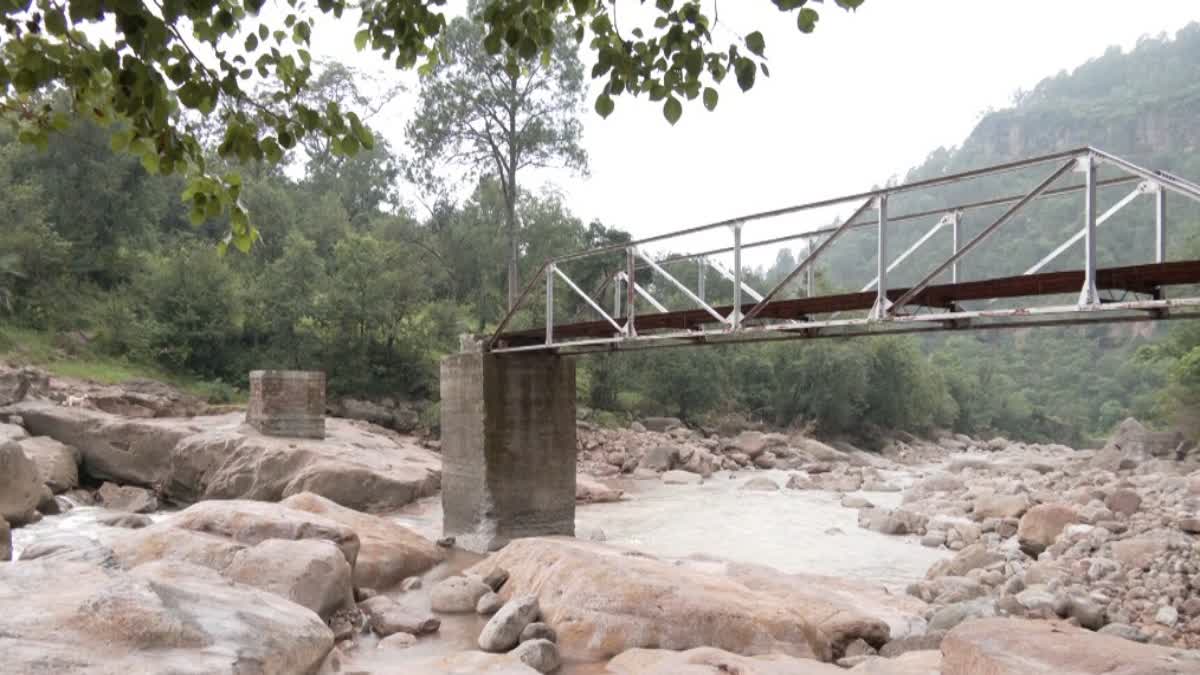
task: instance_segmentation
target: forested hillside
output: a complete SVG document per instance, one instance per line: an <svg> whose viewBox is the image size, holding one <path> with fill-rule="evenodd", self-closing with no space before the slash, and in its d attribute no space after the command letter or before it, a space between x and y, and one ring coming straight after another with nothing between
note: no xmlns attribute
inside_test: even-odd
<svg viewBox="0 0 1200 675"><path fill-rule="evenodd" d="M216 254L229 225L216 218L195 225L179 181L150 175L136 158L113 150L109 131L81 120L41 151L0 130L0 354L41 358L108 358L208 381L214 397L234 397L252 368L323 368L333 394L434 401L439 356L457 347L459 333L493 328L504 303L506 187L482 167L468 198L423 204L410 182L412 159L384 143L351 157L318 143L293 150L287 171L230 163L262 238L249 253ZM924 430L934 427L1070 442L1101 433L1129 414L1157 423L1186 422L1186 410L1200 395L1200 327L1162 324L966 334L935 338L887 338L678 350L589 357L580 360L580 396L601 421L652 413L678 414L697 422L735 414L782 425L811 424L830 432L864 433L876 427ZM1200 25L1192 25L1173 38L1146 39L1128 54L1115 50L1017 96L1013 107L987 113L960 147L937 150L900 180L916 179L1088 143L1193 178L1200 176ZM557 193L521 191L516 199L521 275L525 280L546 257L587 246L628 240L619 223L583 223ZM1048 199L1006 228L994 247L964 264L967 278L1019 273L1078 228L1076 205ZM856 290L871 278L874 234L862 231L838 243L820 270L823 288ZM1134 212L1102 243L1101 264L1146 261L1150 209ZM323 73L321 96L345 108L370 107L371 91L359 91L356 73L334 64ZM1173 211L1173 259L1200 254L1183 232L1200 231L1200 216L1181 206ZM899 207L914 210L988 196L975 186ZM914 257L894 282L912 281L948 244ZM781 277L795 256L785 251L760 282ZM895 247L905 246L925 230L917 223L897 231ZM1030 177L1014 176L992 190L1021 191ZM1102 195L1102 209L1124 194L1119 190ZM587 283L600 280L598 268L577 277ZM428 133L428 127L412 126L410 135Z"/></svg>

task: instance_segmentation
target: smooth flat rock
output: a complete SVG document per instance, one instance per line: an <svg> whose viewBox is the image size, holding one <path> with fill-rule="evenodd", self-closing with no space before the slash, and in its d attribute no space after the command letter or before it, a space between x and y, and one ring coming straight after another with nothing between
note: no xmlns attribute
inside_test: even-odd
<svg viewBox="0 0 1200 675"><path fill-rule="evenodd" d="M619 501L625 492L619 489L609 487L592 477L579 473L576 477L576 503L605 503Z"/></svg>
<svg viewBox="0 0 1200 675"><path fill-rule="evenodd" d="M942 675L1117 675L1181 675L1200 673L1200 653L1137 643L1114 636L1091 632L1065 623L1002 618L967 621L948 633L942 643Z"/></svg>
<svg viewBox="0 0 1200 675"><path fill-rule="evenodd" d="M619 547L559 537L518 539L467 571L482 575L499 566L509 571L510 579L501 590L502 596L537 595L544 621L556 630L565 658L604 659L636 647L649 647L678 650L709 646L740 654L755 655L777 652L795 656L831 660L844 645L865 634L869 639L887 641L888 623L861 613L840 601L803 604L808 599L801 590L795 595L783 595L771 584L754 590L727 573L724 564L684 561L680 564ZM786 576L779 575L781 587L791 585ZM815 597L824 591L814 586L810 590Z"/></svg>
<svg viewBox="0 0 1200 675"><path fill-rule="evenodd" d="M777 654L748 657L709 647L699 647L684 651L638 648L625 651L609 662L606 672L615 675L722 675L733 673L740 675L840 675L846 671L836 666L812 660Z"/></svg>
<svg viewBox="0 0 1200 675"><path fill-rule="evenodd" d="M398 584L406 578L421 575L445 559L445 550L408 528L386 519L350 509L314 493L305 492L286 498L280 505L325 517L353 530L359 538L359 548L354 569L354 582L356 586L385 590Z"/></svg>
<svg viewBox="0 0 1200 675"><path fill-rule="evenodd" d="M313 612L275 595L229 582L206 568L177 562L152 563L128 572L84 563L38 560L0 566L0 652L0 673L94 673L104 675L150 675L159 673L289 675L314 671L333 645L333 634Z"/></svg>
<svg viewBox="0 0 1200 675"><path fill-rule="evenodd" d="M303 539L297 540L269 539L237 552L229 566L222 571L222 575L229 579L280 595L325 617L342 607L353 605L353 595L350 565L334 542L318 539Z"/></svg>
<svg viewBox="0 0 1200 675"><path fill-rule="evenodd" d="M79 449L84 471L91 476L119 483L159 488L163 496L174 501L193 502L205 499L250 499L274 502L298 493L313 492L348 507L366 512L396 509L420 497L432 495L440 488L440 456L410 440L375 432L367 423L328 417L325 440L282 438L262 435L245 423L243 413L192 417L129 418L85 408L67 407L40 401L27 401L2 410L20 415L31 434L50 437Z"/></svg>

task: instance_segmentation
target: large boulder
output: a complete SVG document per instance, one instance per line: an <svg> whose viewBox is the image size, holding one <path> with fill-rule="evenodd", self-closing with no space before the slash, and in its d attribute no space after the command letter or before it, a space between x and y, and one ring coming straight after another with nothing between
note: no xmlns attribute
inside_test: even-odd
<svg viewBox="0 0 1200 675"><path fill-rule="evenodd" d="M638 467L659 472L670 470L679 462L679 449L671 445L662 445L653 447L647 450L639 462Z"/></svg>
<svg viewBox="0 0 1200 675"><path fill-rule="evenodd" d="M772 439L762 432L758 431L743 431L728 442L727 447L734 451L743 453L749 458L754 459L765 452L770 447Z"/></svg>
<svg viewBox="0 0 1200 675"><path fill-rule="evenodd" d="M359 539L352 530L325 517L275 504L232 500L199 503L150 527L111 535L108 542L117 563L129 569L157 560L181 561L211 569L232 580L258 587L303 605L326 616L352 600L352 574L359 551Z"/></svg>
<svg viewBox="0 0 1200 675"><path fill-rule="evenodd" d="M226 578L277 594L311 610L321 616L328 616L340 608L353 605L353 593L351 567L340 549L332 541L316 539L289 540L281 539L268 539L238 552L222 573Z"/></svg>
<svg viewBox="0 0 1200 675"><path fill-rule="evenodd" d="M1017 535L1021 549L1031 556L1036 557L1055 542L1058 537L1067 526L1081 521L1078 512L1070 505L1063 503L1046 503L1032 507L1020 519Z"/></svg>
<svg viewBox="0 0 1200 675"><path fill-rule="evenodd" d="M127 572L83 563L39 560L0 566L0 655L0 671L7 673L190 673L280 675L314 672L333 644L333 634L313 612L285 599L241 584L232 584L210 570L180 562L152 563Z"/></svg>
<svg viewBox="0 0 1200 675"><path fill-rule="evenodd" d="M387 519L349 509L319 495L306 492L286 498L281 504L286 507L322 516L352 530L358 537L359 547L354 568L354 582L356 586L383 590L398 584L406 578L424 573L445 559L444 549L410 529Z"/></svg>
<svg viewBox="0 0 1200 675"><path fill-rule="evenodd" d="M19 443L25 453L35 464L42 481L56 494L79 487L78 465L80 460L78 450L46 436L20 439Z"/></svg>
<svg viewBox="0 0 1200 675"><path fill-rule="evenodd" d="M15 424L0 422L0 444L12 441L21 441L28 438L28 434L22 426Z"/></svg>
<svg viewBox="0 0 1200 675"><path fill-rule="evenodd" d="M20 525L30 520L42 495L43 484L36 465L24 452L20 444L10 441L0 445L0 517L15 525Z"/></svg>
<svg viewBox="0 0 1200 675"><path fill-rule="evenodd" d="M48 436L80 450L84 472L93 477L122 484L153 487L171 501L193 502L205 499L250 499L273 502L308 490L348 507L366 511L394 509L436 492L440 485L440 456L410 441L374 430L366 423L340 419L327 419L325 440L267 437L246 424L241 412L195 418L127 418L92 410L30 401L4 409L20 415L32 434Z"/></svg>
<svg viewBox="0 0 1200 675"><path fill-rule="evenodd" d="M830 664L778 654L773 654L749 657L710 647L698 647L684 651L639 648L625 651L609 662L606 672L615 675L716 675L726 673L735 673L739 675L840 675L847 671Z"/></svg>
<svg viewBox="0 0 1200 675"><path fill-rule="evenodd" d="M947 634L942 643L942 675L1113 675L1180 675L1200 672L1200 655L1171 648L1140 644L1114 636L1084 630L1065 623L1002 618L993 618L962 623Z"/></svg>
<svg viewBox="0 0 1200 675"><path fill-rule="evenodd" d="M482 575L497 567L508 570L511 576L500 592L506 597L530 594L538 597L544 621L555 629L567 658L604 659L638 646L680 650L708 645L748 656L773 652L831 660L859 636L882 645L890 636L887 622L869 616L816 583L794 580L772 571L760 578L760 571L713 562L684 561L680 564L617 547L563 538L533 538L516 540L469 571ZM795 593L782 594L779 587L794 588Z"/></svg>

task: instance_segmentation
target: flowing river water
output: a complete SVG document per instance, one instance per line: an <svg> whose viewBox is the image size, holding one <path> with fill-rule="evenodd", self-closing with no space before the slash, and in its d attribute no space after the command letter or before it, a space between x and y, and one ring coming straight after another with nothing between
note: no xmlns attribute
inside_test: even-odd
<svg viewBox="0 0 1200 675"><path fill-rule="evenodd" d="M916 537L886 536L857 527L857 510L841 506L841 494L814 490L757 491L740 489L748 479L766 476L783 486L789 474L779 470L732 474L721 471L698 485L668 485L658 481L621 480L612 484L626 490L626 498L618 502L579 506L577 510L577 536L629 547L663 557L683 557L700 554L767 565L786 572L802 572L873 581L900 593L907 584L923 577L928 566L950 554L921 546ZM421 638L415 646L400 652L375 649L376 641L365 635L349 658L354 667L383 673L403 663L414 663L473 648L486 619L473 615L443 616L439 633ZM51 535L72 534L90 536L100 526L95 519L106 511L93 507L76 507L71 511L13 531L15 559L32 542ZM447 562L426 574L421 590L404 593L394 590L386 594L417 611L429 611L429 588L438 580L457 573L478 561L479 556L456 551ZM431 538L442 536L440 495L420 501L389 517ZM566 663L562 675L587 675L604 672L603 664ZM878 506L898 506L900 493L856 492ZM912 479L906 474L895 474L889 479L900 486ZM153 516L156 520L170 514L161 511Z"/></svg>

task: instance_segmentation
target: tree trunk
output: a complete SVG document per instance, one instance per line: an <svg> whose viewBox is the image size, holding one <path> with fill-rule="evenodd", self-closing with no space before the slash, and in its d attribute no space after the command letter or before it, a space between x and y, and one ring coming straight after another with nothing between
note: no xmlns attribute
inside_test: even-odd
<svg viewBox="0 0 1200 675"><path fill-rule="evenodd" d="M516 203L515 185L510 184L506 208L508 245L509 251L507 277L507 307L510 311L516 306L519 289L519 282L518 263L519 249L516 216Z"/></svg>

